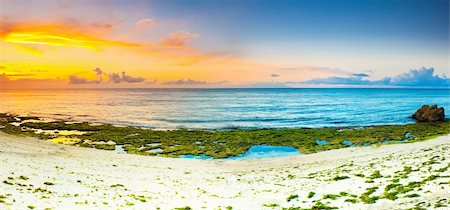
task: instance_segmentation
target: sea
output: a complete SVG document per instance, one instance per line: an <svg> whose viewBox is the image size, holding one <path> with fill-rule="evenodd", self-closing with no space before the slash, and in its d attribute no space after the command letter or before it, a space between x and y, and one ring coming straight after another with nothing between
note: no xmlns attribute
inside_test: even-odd
<svg viewBox="0 0 450 210"><path fill-rule="evenodd" d="M38 116L48 118L75 121L83 121L142 127L156 129L248 129L271 128L305 128L361 126L414 123L410 116L424 104L442 106L450 114L450 89L384 89L372 88L368 89L358 88L300 88L260 89L251 89L69 89L47 90L0 90L0 112L13 114Z"/></svg>

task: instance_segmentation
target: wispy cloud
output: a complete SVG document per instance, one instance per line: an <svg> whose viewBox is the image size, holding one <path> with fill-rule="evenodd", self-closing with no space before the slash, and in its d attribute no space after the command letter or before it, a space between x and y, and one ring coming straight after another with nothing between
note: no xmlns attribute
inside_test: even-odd
<svg viewBox="0 0 450 210"><path fill-rule="evenodd" d="M333 68L316 66L299 66L297 67L290 67L278 68L277 70L281 72L285 71L288 72L310 73L323 74L343 75L350 75L354 73L337 68Z"/></svg>
<svg viewBox="0 0 450 210"><path fill-rule="evenodd" d="M144 18L137 21L136 22L134 28L134 33L139 33L147 29L148 29L152 28L155 24L155 21L153 19L149 18Z"/></svg>
<svg viewBox="0 0 450 210"><path fill-rule="evenodd" d="M139 44L130 42L107 39L100 36L101 34L108 33L111 29L111 24L103 23L80 24L76 22L64 21L59 21L43 22L38 21L34 22L1 22L0 37L4 42L25 45L39 45L52 46L67 47L84 48L99 51L102 47L109 46L118 46L122 47L139 46Z"/></svg>
<svg viewBox="0 0 450 210"><path fill-rule="evenodd" d="M170 34L166 37L161 40L161 45L166 46L185 46L186 43L198 37L200 35L196 34L193 34L189 32L185 31L181 31L179 32L175 32Z"/></svg>

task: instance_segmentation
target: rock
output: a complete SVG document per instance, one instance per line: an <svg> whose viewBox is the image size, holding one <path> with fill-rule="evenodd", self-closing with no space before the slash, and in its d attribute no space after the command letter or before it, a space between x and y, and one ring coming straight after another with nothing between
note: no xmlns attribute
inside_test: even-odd
<svg viewBox="0 0 450 210"><path fill-rule="evenodd" d="M445 115L444 112L444 108L442 107L438 108L437 105L427 106L429 105L423 105L422 107L415 112L412 116L412 118L413 118L420 122L431 122L440 121L444 120Z"/></svg>

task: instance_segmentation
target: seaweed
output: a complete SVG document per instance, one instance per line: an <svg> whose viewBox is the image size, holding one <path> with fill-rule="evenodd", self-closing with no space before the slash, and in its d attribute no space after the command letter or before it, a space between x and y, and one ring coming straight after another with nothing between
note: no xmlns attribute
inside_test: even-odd
<svg viewBox="0 0 450 210"><path fill-rule="evenodd" d="M94 143L112 141L117 145L123 145L127 153L142 155L157 155L147 151L152 148L147 144L161 144L157 147L163 150L160 155L168 157L177 157L181 155L206 155L215 158L225 158L245 153L251 146L264 144L272 146L292 146L298 149L301 153L306 154L321 151L348 147L341 142L348 140L357 146L362 146L367 143L374 144L381 144L386 140L404 140L406 133L413 133L417 139L408 142L421 141L450 133L450 121L430 122L424 122L400 125L386 125L362 127L324 128L307 129L301 128L278 129L220 130L190 130L186 129L168 130L156 130L133 127L119 127L109 124L94 125L87 122L69 123L63 121L47 122L27 122L16 126L9 124L17 121L14 116L0 113L0 131L13 135L30 136L42 139L52 139L58 136L40 133L36 134L32 129L81 131L88 132L81 135L65 136L69 138L74 137L82 140L73 145L108 150L114 150L114 144L89 144L85 141L90 141ZM326 140L330 144L324 145L317 145L316 139ZM368 178L374 179L380 178L381 174L374 174Z"/></svg>

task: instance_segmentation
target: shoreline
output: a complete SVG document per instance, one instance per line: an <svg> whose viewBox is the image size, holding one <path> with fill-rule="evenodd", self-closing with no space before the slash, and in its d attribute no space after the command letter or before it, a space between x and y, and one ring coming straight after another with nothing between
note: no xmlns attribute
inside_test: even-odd
<svg viewBox="0 0 450 210"><path fill-rule="evenodd" d="M428 123L417 123L401 125L384 125L364 127L348 127L305 129L267 129L216 131L200 130L169 130L165 131L122 126L116 126L109 124L95 124L84 122L80 123L74 122L59 121L49 122L37 117L18 117L0 113L0 131L11 134L36 137L57 143L68 144L81 147L88 147L107 150L119 150L127 153L151 156L178 157L191 156L195 158L204 158L221 159L238 157L264 145L278 147L279 151L292 147L302 154L306 154L335 149L358 146L364 146L377 144L413 142L420 141L450 133L450 120ZM278 148L272 148L274 152Z"/></svg>
<svg viewBox="0 0 450 210"><path fill-rule="evenodd" d="M370 209L411 208L415 207L432 208L448 206L450 201L441 199L450 197L450 159L446 158L450 156L450 135L443 136L424 141L407 144L382 145L378 147L355 147L332 150L311 154L279 158L244 160L199 160L120 154L114 152L50 143L35 138L11 136L0 132L0 160L4 168L0 173L2 181L0 191L1 199L0 206L4 205L8 209L25 209L31 206L41 209L49 208L54 209L80 208L87 209L121 208L132 209L153 208L172 209L188 206L194 209L214 209L218 208L225 209L230 206L234 209L277 209L293 207L309 208L321 206L357 209ZM405 193L399 193L394 201L383 197L387 186L393 183L393 179L399 179L398 183L406 186L413 181L422 184ZM364 193L375 186L379 188L364 198ZM377 170L380 175L372 178ZM313 191L313 196L308 198Z"/></svg>

